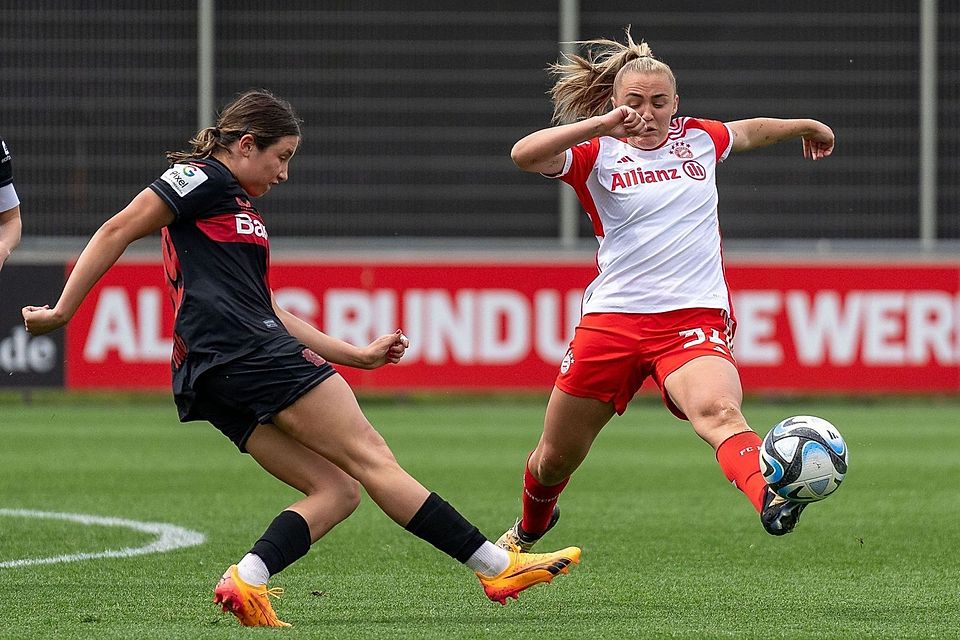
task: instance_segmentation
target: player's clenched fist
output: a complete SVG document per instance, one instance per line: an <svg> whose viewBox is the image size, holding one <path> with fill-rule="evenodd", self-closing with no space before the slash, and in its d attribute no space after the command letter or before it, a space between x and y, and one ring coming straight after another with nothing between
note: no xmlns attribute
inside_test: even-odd
<svg viewBox="0 0 960 640"><path fill-rule="evenodd" d="M50 309L48 305L41 306L43 307L31 306L22 307L22 314L26 330L32 335L36 336L45 334L60 328L67 322L55 309Z"/></svg>
<svg viewBox="0 0 960 640"><path fill-rule="evenodd" d="M643 130L644 124L643 120L639 114L631 107L623 105L616 108L601 117L601 122L608 128L607 135L614 137L630 137L638 134Z"/></svg>
<svg viewBox="0 0 960 640"><path fill-rule="evenodd" d="M824 158L831 155L834 147L835 139L832 129L826 125L817 121L813 121L814 130L802 136L803 150L804 157L808 159L817 160Z"/></svg>

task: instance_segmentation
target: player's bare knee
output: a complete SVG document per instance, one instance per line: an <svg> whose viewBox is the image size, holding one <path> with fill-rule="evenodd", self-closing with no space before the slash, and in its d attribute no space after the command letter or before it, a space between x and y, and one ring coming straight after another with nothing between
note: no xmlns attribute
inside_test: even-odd
<svg viewBox="0 0 960 640"><path fill-rule="evenodd" d="M719 397L706 402L698 403L687 416L692 419L699 419L704 422L713 424L720 425L743 420L740 404L731 398Z"/></svg>
<svg viewBox="0 0 960 640"><path fill-rule="evenodd" d="M336 488L338 496L338 504L345 514L344 517L350 515L359 507L361 499L361 487L360 483L352 478L348 478L341 482Z"/></svg>
<svg viewBox="0 0 960 640"><path fill-rule="evenodd" d="M551 486L559 483L568 478L575 469L576 465L572 465L568 457L556 455L551 455L545 452L540 458L536 469L532 470L538 481L545 486Z"/></svg>
<svg viewBox="0 0 960 640"><path fill-rule="evenodd" d="M349 453L349 460L345 471L362 484L368 480L371 475L378 475L399 466L397 460L386 442L374 428L370 427L355 441L354 446Z"/></svg>
<svg viewBox="0 0 960 640"><path fill-rule="evenodd" d="M309 483L303 493L307 496L325 495L331 497L349 513L353 512L360 503L361 493L361 485L357 480L345 474L341 474L333 480L329 474L321 474L310 478Z"/></svg>
<svg viewBox="0 0 960 640"><path fill-rule="evenodd" d="M749 428L742 414L739 403L732 399L721 397L700 405L688 415L696 433L708 443L715 444L733 434Z"/></svg>

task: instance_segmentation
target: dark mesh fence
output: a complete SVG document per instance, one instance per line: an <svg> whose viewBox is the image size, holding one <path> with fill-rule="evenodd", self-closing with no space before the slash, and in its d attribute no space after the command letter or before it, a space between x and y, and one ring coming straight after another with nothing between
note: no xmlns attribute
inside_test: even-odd
<svg viewBox="0 0 960 640"><path fill-rule="evenodd" d="M292 166L291 181L261 202L273 236L557 237L557 184L515 170L508 155L514 141L549 122L547 63L557 58L558 3L544 0L484 2L453 11L436 2L323 2L220 0L216 2L216 104L221 106L242 89L265 86L293 102L304 120L304 142ZM823 163L803 163L799 142L732 157L720 170L721 218L726 238L916 238L918 234L919 12L916 3L815 0L776 11L771 4L742 0L722 3L723 12L692 0L638 3L624 0L581 0L581 36L621 38L626 23L672 66L678 78L682 114L729 120L758 116L818 118L831 125L839 137L835 156ZM197 127L197 11L195 2L168 2L147 10L135 2L40 2L0 6L0 54L5 60L0 95L0 129L14 155L17 188L24 203L25 233L32 235L87 235L165 169L164 151L183 147ZM960 6L940 1L939 236L960 238L960 183L958 179ZM580 235L592 235L584 217Z"/></svg>
<svg viewBox="0 0 960 640"><path fill-rule="evenodd" d="M960 151L960 65L960 7L955 3L941 1L940 21L938 39L939 55L938 108L938 179L939 183L938 220L939 238L960 238Z"/></svg>
<svg viewBox="0 0 960 640"><path fill-rule="evenodd" d="M227 96L251 85L266 85L291 98L304 120L304 141L289 184L271 196L270 212L283 213L283 234L442 236L557 236L556 186L525 176L514 167L508 155L514 140L548 121L547 79L542 69L556 52L558 18L555 1L481 3L463 11L440 11L436 2L405 2L401 12L395 3L339 3L342 11L302 10L299 2L279 2L267 16L253 9L260 2L218 2L218 89ZM243 36L249 23L258 23L256 39ZM279 219L270 226L280 232Z"/></svg>
<svg viewBox="0 0 960 640"><path fill-rule="evenodd" d="M132 9L141 3L121 2L37 2L5 2L0 9L0 57L3 61L0 97L0 131L13 152L16 187L22 202L25 235L90 235L108 215L115 212L164 169L163 150L176 146L196 129L196 9L192 2L156 10Z"/></svg>
<svg viewBox="0 0 960 640"><path fill-rule="evenodd" d="M837 136L836 154L824 163L803 163L800 141L733 156L718 170L723 228L728 237L914 238L918 236L919 14L917 3L804 2L779 4L785 9L773 12L765 2L722 3L725 10L703 11L700 2L672 2L673 11L639 15L632 31L650 42L656 55L671 64L677 76L682 113L729 121L761 115L786 118L811 117L831 125ZM585 13L582 31L617 34L609 25L627 12L630 2L604 2L605 11Z"/></svg>

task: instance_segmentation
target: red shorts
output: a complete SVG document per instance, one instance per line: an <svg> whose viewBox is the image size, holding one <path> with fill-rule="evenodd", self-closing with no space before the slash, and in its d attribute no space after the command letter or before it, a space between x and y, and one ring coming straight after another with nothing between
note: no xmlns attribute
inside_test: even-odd
<svg viewBox="0 0 960 640"><path fill-rule="evenodd" d="M718 309L693 308L653 314L591 313L582 317L569 348L562 362L555 384L561 390L573 396L592 398L605 402L612 402L617 413L622 414L647 377L651 376L660 389L664 403L673 414L682 419L687 418L670 399L662 382L673 372L695 358L707 355L722 357L736 365L730 346L733 338L733 329L726 312Z"/></svg>

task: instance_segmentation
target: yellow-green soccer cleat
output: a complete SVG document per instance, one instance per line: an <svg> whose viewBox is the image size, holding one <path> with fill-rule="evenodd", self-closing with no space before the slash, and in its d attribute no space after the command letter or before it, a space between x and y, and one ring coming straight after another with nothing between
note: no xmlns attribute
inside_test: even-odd
<svg viewBox="0 0 960 640"><path fill-rule="evenodd" d="M568 573L572 564L579 564L582 549L575 547L569 547L556 552L539 554L523 553L516 549L510 551L510 564L499 576L487 577L477 574L485 593L489 599L504 605L510 597L517 599L520 592L537 584L551 582L556 575Z"/></svg>
<svg viewBox="0 0 960 640"><path fill-rule="evenodd" d="M522 529L521 523L521 519L518 519L513 526L502 534L495 544L500 547L509 551L516 548L525 553L529 553L534 545L548 532L556 525L560 517L560 510L559 505L555 505L551 518L545 531L539 535L529 534Z"/></svg>
<svg viewBox="0 0 960 640"><path fill-rule="evenodd" d="M283 590L279 588L268 589L265 584L261 585L251 585L239 578L237 565L231 565L215 587L214 594L214 602L221 605L222 611L234 614L243 626L257 626L288 627L292 625L279 619L268 598L282 595Z"/></svg>

